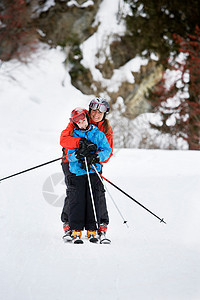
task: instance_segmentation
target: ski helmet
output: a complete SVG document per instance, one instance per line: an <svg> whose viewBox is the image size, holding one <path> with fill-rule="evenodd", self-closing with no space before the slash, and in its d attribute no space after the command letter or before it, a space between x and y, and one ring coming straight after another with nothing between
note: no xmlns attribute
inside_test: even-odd
<svg viewBox="0 0 200 300"><path fill-rule="evenodd" d="M92 100L91 101L89 105L89 109L96 110L98 109L99 111L104 113L108 113L110 108L109 104L105 99L100 97L97 97Z"/></svg>
<svg viewBox="0 0 200 300"><path fill-rule="evenodd" d="M82 108L78 108L80 107L76 108L71 112L71 116L70 121L74 122L72 123L77 123L81 120L84 120L87 116L86 110Z"/></svg>
<svg viewBox="0 0 200 300"><path fill-rule="evenodd" d="M83 119L87 118L88 124L87 129L90 128L90 121L89 116L87 111L83 108L77 107L79 108L76 108L71 112L71 116L70 121L72 121L74 125L75 125L78 130L79 128L79 127L77 123L81 120L85 120Z"/></svg>

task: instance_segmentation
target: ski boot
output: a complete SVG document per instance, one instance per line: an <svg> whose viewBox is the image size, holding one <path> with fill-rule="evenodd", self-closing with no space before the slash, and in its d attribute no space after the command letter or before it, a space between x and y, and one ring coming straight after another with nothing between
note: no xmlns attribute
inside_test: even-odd
<svg viewBox="0 0 200 300"><path fill-rule="evenodd" d="M73 230L71 235L73 239L73 243L76 244L83 244L83 240L81 238L82 234L81 230Z"/></svg>
<svg viewBox="0 0 200 300"><path fill-rule="evenodd" d="M103 223L101 224L100 225L98 232L100 243L101 244L110 244L111 242L111 240L106 237L107 228L107 224Z"/></svg>
<svg viewBox="0 0 200 300"><path fill-rule="evenodd" d="M87 236L89 241L93 243L97 243L98 242L98 238L96 236L96 231L94 230L87 230Z"/></svg>
<svg viewBox="0 0 200 300"><path fill-rule="evenodd" d="M64 233L63 239L65 242L72 241L73 237L72 236L72 231L70 229L69 224L70 223L67 222L63 223L63 228L65 235Z"/></svg>
<svg viewBox="0 0 200 300"><path fill-rule="evenodd" d="M105 235L107 231L107 224L103 223L101 224L100 225L100 226L98 230L98 234L100 237L103 233Z"/></svg>

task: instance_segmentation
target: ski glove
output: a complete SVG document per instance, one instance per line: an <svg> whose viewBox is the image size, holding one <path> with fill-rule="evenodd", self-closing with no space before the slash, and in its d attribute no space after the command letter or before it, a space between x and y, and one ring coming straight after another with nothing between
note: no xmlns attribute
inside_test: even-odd
<svg viewBox="0 0 200 300"><path fill-rule="evenodd" d="M99 163L99 158L98 154L94 153L95 154L90 154L90 155L86 157L88 168L89 172L93 164ZM79 160L79 161L81 164L81 168L85 170L86 172L87 170L85 163L85 160L81 160L83 159Z"/></svg>
<svg viewBox="0 0 200 300"><path fill-rule="evenodd" d="M96 152L97 148L97 146L95 144L84 138L81 138L81 139L79 143L79 148L76 152L75 155L77 159L79 159L89 156L93 151L93 153Z"/></svg>
<svg viewBox="0 0 200 300"><path fill-rule="evenodd" d="M80 147L80 143L81 141L81 147L83 147L83 149L87 149L89 153L92 152L96 152L97 149L97 145L88 140L84 138L82 138L80 142L79 141L79 145Z"/></svg>

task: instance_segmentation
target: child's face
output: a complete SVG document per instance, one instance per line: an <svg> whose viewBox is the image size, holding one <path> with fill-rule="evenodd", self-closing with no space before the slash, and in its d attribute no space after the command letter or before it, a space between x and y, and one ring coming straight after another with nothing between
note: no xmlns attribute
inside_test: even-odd
<svg viewBox="0 0 200 300"><path fill-rule="evenodd" d="M86 129L88 125L88 121L86 117L85 119L79 121L77 124L80 129Z"/></svg>

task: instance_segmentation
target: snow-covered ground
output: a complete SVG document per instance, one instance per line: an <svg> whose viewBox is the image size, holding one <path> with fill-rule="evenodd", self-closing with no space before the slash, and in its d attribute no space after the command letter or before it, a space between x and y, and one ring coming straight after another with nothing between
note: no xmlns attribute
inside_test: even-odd
<svg viewBox="0 0 200 300"><path fill-rule="evenodd" d="M112 245L95 245L85 241L84 245L64 244L62 240L62 225L60 219L61 207L55 207L45 200L42 193L44 183L49 176L62 171L58 162L0 183L1 210L0 215L1 245L0 252L0 289L1 299L12 300L24 299L28 300L101 299L139 299L196 300L200 298L200 246L199 235L200 221L199 217L200 211L199 201L200 185L199 152L188 151L126 150L116 151L111 161L104 167L104 176L124 190L167 222L167 224L160 223L157 219L113 187L107 184L108 189L129 227L127 228L108 195L107 200L110 217L110 222L108 234L112 241ZM6 167L15 172L14 158L5 161L3 152L1 152L1 165L5 171L0 174L6 176ZM61 183L55 193L60 191L60 196L64 195L65 188ZM20 153L21 170L26 163Z"/></svg>
<svg viewBox="0 0 200 300"><path fill-rule="evenodd" d="M107 183L108 189L129 227L126 226L111 199L107 196L110 219L108 234L112 241L112 245L92 245L87 241L82 245L64 244L62 240L62 224L60 220L61 207L55 200L52 206L44 194L44 184L49 177L57 173L62 176L60 161L1 182L0 187L0 226L1 236L0 259L0 298L7 300L36 300L92 299L127 300L137 299L196 300L200 298L200 244L199 235L200 221L199 217L200 211L199 199L200 189L200 153L196 151L161 151L157 150L115 149L113 158L104 167L104 176L117 185L157 215L167 221L166 225ZM1 136L0 159L1 163L0 178L61 156L59 141L60 132L66 127L71 110L76 106L87 106L91 98L82 94L71 86L68 74L65 74L62 64L64 57L57 50L48 51L38 63L31 66L21 66L13 63L5 65L1 68L13 68L11 73L18 81L10 80L1 73L0 99L0 132ZM63 199L66 187L60 181L50 193L56 194Z"/></svg>

